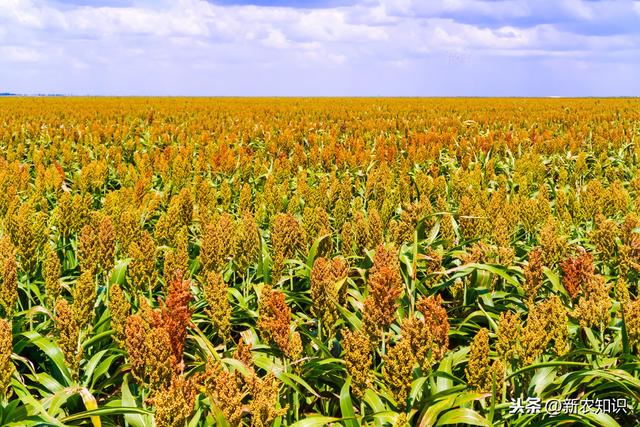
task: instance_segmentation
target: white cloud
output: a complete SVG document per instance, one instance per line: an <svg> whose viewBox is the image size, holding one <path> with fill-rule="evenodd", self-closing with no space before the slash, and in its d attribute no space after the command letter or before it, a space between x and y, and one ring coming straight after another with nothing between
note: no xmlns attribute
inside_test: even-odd
<svg viewBox="0 0 640 427"><path fill-rule="evenodd" d="M21 63L25 62L36 63L43 59L43 55L42 55L37 51L33 49L19 46L0 46L0 57L4 58L7 62L14 63L14 62Z"/></svg>
<svg viewBox="0 0 640 427"><path fill-rule="evenodd" d="M76 77L85 76L87 84L103 84L99 90L121 86L124 92L140 87L152 92L168 84L196 90L212 73L232 87L245 87L233 81L241 79L244 71L257 67L273 70L272 79L283 85L303 84L307 77L298 70L316 70L324 78L349 81L336 73L355 76L352 85L366 84L395 69L419 78L421 69L439 67L444 76L452 74L448 68L492 63L498 58L510 59L567 58L586 64L605 61L628 62L629 67L639 67L629 56L638 55L639 33L612 28L611 22L630 22L629 13L640 13L640 1L601 2L574 0L504 0L500 1L452 0L437 2L422 0L363 0L348 6L321 9L288 7L224 6L201 0L149 1L119 2L117 7L96 7L67 4L63 7L52 0L1 0L0 10L0 82L25 84L24 75L40 76L43 85L55 74L64 75L67 68L73 69ZM81 79L77 78L63 82L71 92ZM394 77L389 82L390 87L406 87ZM456 60L460 53L464 53L464 61ZM611 8L603 8L602 3L611 4Z"/></svg>

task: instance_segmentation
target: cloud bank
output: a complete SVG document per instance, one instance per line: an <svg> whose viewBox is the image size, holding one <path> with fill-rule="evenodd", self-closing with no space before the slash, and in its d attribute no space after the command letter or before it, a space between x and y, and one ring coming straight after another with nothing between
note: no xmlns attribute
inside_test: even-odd
<svg viewBox="0 0 640 427"><path fill-rule="evenodd" d="M447 0L438 2L422 0L215 0L3 0L0 4L0 92L120 95L376 96L640 96L640 1L616 0Z"/></svg>

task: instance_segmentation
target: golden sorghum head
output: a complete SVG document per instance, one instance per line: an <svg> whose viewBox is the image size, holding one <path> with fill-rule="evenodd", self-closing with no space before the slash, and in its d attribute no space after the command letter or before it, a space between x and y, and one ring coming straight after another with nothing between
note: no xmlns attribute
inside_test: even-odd
<svg viewBox="0 0 640 427"><path fill-rule="evenodd" d="M416 307L424 316L424 322L427 328L431 343L431 355L432 361L436 361L441 360L448 349L449 340L448 336L450 329L450 325L446 310L443 306L443 301L441 295L427 297L421 296L418 301Z"/></svg>
<svg viewBox="0 0 640 427"><path fill-rule="evenodd" d="M372 207L368 212L367 225L367 240L366 247L371 248L376 247L384 243L384 229L381 217L376 208Z"/></svg>
<svg viewBox="0 0 640 427"><path fill-rule="evenodd" d="M371 372L372 360L371 344L367 335L364 331L357 330L353 332L347 329L341 330L342 340L342 346L344 350L343 358L347 372L352 377L352 391L357 398L361 399L366 391L372 385L372 376Z"/></svg>
<svg viewBox="0 0 640 427"><path fill-rule="evenodd" d="M490 233L493 224L485 209L488 203L488 196L484 191L475 190L468 192L461 197L458 212L458 219L459 229L464 239L469 240L475 238L481 238L486 236Z"/></svg>
<svg viewBox="0 0 640 427"><path fill-rule="evenodd" d="M155 425L158 427L181 427L185 425L194 408L195 400L197 393L196 387L192 380L187 380L182 375L173 377L169 386L161 389L153 396L152 401L155 408Z"/></svg>
<svg viewBox="0 0 640 427"><path fill-rule="evenodd" d="M205 227L200 248L200 261L204 270L219 271L227 264L233 255L234 245L234 231L235 225L230 214L224 213Z"/></svg>
<svg viewBox="0 0 640 427"><path fill-rule="evenodd" d="M544 304L541 304L541 308L546 312L547 325L544 329L550 340L554 340L554 352L558 355L563 355L568 351L570 344L567 340L568 338L568 311L564 306L561 299L556 294L546 300Z"/></svg>
<svg viewBox="0 0 640 427"><path fill-rule="evenodd" d="M273 250L272 283L277 283L282 275L285 263L289 259L294 258L297 252L304 249L306 244L306 239L304 230L298 221L290 214L277 214L273 222L271 229L271 241Z"/></svg>
<svg viewBox="0 0 640 427"><path fill-rule="evenodd" d="M277 290L273 290L267 285L263 286L259 302L259 316L257 325L264 340L271 343L275 343L285 354L289 353L291 311L285 301L285 295L281 292Z"/></svg>
<svg viewBox="0 0 640 427"><path fill-rule="evenodd" d="M519 317L516 312L506 311L501 313L498 326L496 349L497 353L506 361L510 361L517 357L519 353L519 339L520 331L522 326Z"/></svg>
<svg viewBox="0 0 640 427"><path fill-rule="evenodd" d="M341 245L340 247L342 255L347 256L351 256L354 252L354 242L352 230L353 226L351 222L346 222L342 225L340 237Z"/></svg>
<svg viewBox="0 0 640 427"><path fill-rule="evenodd" d="M395 313L398 307L398 299L402 293L403 288L401 279L398 271L387 266L378 267L374 261L374 265L371 270L374 273L369 276L369 294L364 303L363 316L363 321L365 329L370 335L371 338L375 340L380 337L381 332L393 322L395 318Z"/></svg>
<svg viewBox="0 0 640 427"><path fill-rule="evenodd" d="M409 423L407 414L403 412L398 414L393 424L393 427L410 427L410 423Z"/></svg>
<svg viewBox="0 0 640 427"><path fill-rule="evenodd" d="M600 179L594 179L589 181L585 187L581 189L578 208L578 217L582 220L590 220L596 216L596 214L601 213L603 208L603 200L606 200L605 190Z"/></svg>
<svg viewBox="0 0 640 427"><path fill-rule="evenodd" d="M228 299L227 290L227 286L223 279L222 274L217 272L209 271L206 275L203 287L204 295L208 305L206 312L219 337L225 341L230 340L231 324L231 315L232 309Z"/></svg>
<svg viewBox="0 0 640 427"><path fill-rule="evenodd" d="M407 317L402 320L401 325L401 339L408 343L414 360L424 372L428 372L431 368L432 364L436 362L439 358L439 353L443 350L436 342L429 327L425 321L416 317Z"/></svg>
<svg viewBox="0 0 640 427"><path fill-rule="evenodd" d="M568 249L568 245L566 236L562 232L560 225L552 216L549 216L547 221L541 229L540 234L540 241L542 264L551 268L557 266L561 259L563 259Z"/></svg>
<svg viewBox="0 0 640 427"><path fill-rule="evenodd" d="M109 309L111 313L111 327L114 333L113 338L120 348L124 348L126 341L126 335L125 331L127 319L130 313L131 307L130 303L128 302L124 293L118 284L112 284L109 290Z"/></svg>
<svg viewBox="0 0 640 427"><path fill-rule="evenodd" d="M11 355L13 350L13 337L11 324L8 320L0 318L0 399L4 399L7 395L7 390L9 386L13 372L15 369L11 359Z"/></svg>
<svg viewBox="0 0 640 427"><path fill-rule="evenodd" d="M242 187L239 198L238 207L239 212L246 213L254 212L253 211L252 194L251 187L249 183L245 182Z"/></svg>
<svg viewBox="0 0 640 427"><path fill-rule="evenodd" d="M146 337L149 331L149 324L144 320L142 316L138 314L134 314L129 316L126 321L125 330L126 340L125 345L131 367L131 371L134 378L139 385L144 384L145 380L145 362L146 354L145 343Z"/></svg>
<svg viewBox="0 0 640 427"><path fill-rule="evenodd" d="M242 338L237 343L236 349L233 354L233 358L240 361L248 368L252 368L253 365L252 360L251 345L246 343Z"/></svg>
<svg viewBox="0 0 640 427"><path fill-rule="evenodd" d="M628 283L625 279L620 277L616 282L615 286L614 291L615 296L619 303L624 306L626 304L630 301L630 295L628 287ZM618 316L620 313L618 311Z"/></svg>
<svg viewBox="0 0 640 427"><path fill-rule="evenodd" d="M100 256L99 253L100 247L96 229L91 224L87 224L82 229L79 236L78 251L79 264L83 270L98 270Z"/></svg>
<svg viewBox="0 0 640 427"><path fill-rule="evenodd" d="M193 201L189 189L184 188L180 193L171 199L167 212L161 215L157 222L155 231L157 239L166 243L170 246L175 245L175 238L180 229L187 227L191 224L193 213Z"/></svg>
<svg viewBox="0 0 640 427"><path fill-rule="evenodd" d="M99 266L106 272L108 271L113 267L115 254L116 238L115 230L111 218L105 215L100 222L98 227L99 257Z"/></svg>
<svg viewBox="0 0 640 427"><path fill-rule="evenodd" d="M63 192L60 196L52 213L52 222L57 228L61 236L68 237L78 232L85 224L89 217L92 201L92 194L86 194L83 196L79 194L72 196L68 192Z"/></svg>
<svg viewBox="0 0 640 427"><path fill-rule="evenodd" d="M490 392L492 389L493 380L492 369L489 358L489 337L487 328L483 328L475 335L470 348L468 364L465 373L467 379L467 383L470 388L476 391L483 393Z"/></svg>
<svg viewBox="0 0 640 427"><path fill-rule="evenodd" d="M132 208L130 208L123 211L117 220L117 224L116 228L118 241L120 246L120 252L125 256L130 255L129 250L133 242L138 242L141 237L142 230L139 212Z"/></svg>
<svg viewBox="0 0 640 427"><path fill-rule="evenodd" d="M590 240L594 243L596 250L600 257L604 262L609 262L614 257L616 246L616 239L620 233L618 225L614 221L607 219L603 214L597 214L595 218L595 229L590 234Z"/></svg>
<svg viewBox="0 0 640 427"><path fill-rule="evenodd" d="M253 216L248 211L244 213L242 218L236 227L235 248L234 262L236 266L237 273L243 277L246 273L248 268L253 265L257 261L260 254L261 246L261 241L260 232Z"/></svg>
<svg viewBox="0 0 640 427"><path fill-rule="evenodd" d="M165 283L169 283L177 277L188 273L189 269L189 256L188 249L189 241L188 230L186 226L183 226L177 234L175 240L176 249L166 252L163 269Z"/></svg>
<svg viewBox="0 0 640 427"><path fill-rule="evenodd" d="M89 270L82 273L78 279L72 291L73 299L73 304L72 308L75 321L81 329L88 325L92 325L93 315L93 311L96 300L97 294L93 271Z"/></svg>
<svg viewBox="0 0 640 427"><path fill-rule="evenodd" d="M382 370L383 377L394 397L399 408L405 408L413 379L413 373L414 367L417 361L409 340L403 337L394 345L390 347L387 353L384 357L384 364Z"/></svg>
<svg viewBox="0 0 640 427"><path fill-rule="evenodd" d="M105 273L113 267L115 251L115 244L116 240L114 227L109 216L103 215L98 213L94 215L92 223L84 226L81 231L79 239L79 256L81 269L86 270L95 270L102 269Z"/></svg>
<svg viewBox="0 0 640 427"><path fill-rule="evenodd" d="M6 229L15 248L20 261L21 269L26 272L31 273L36 267L41 249L47 241L47 218L45 213L36 211L36 204L33 200L29 200L18 207L10 207L6 217Z"/></svg>
<svg viewBox="0 0 640 427"><path fill-rule="evenodd" d="M0 312L3 317L9 318L13 315L13 311L18 297L18 288L17 267L13 247L7 237L0 239Z"/></svg>
<svg viewBox="0 0 640 427"><path fill-rule="evenodd" d="M47 301L53 303L60 294L61 290L60 280L61 268L60 260L56 251L51 246L47 245L45 251L42 271L45 287Z"/></svg>
<svg viewBox="0 0 640 427"><path fill-rule="evenodd" d="M491 367L491 371L492 381L491 385L493 388L493 378L495 378L496 390L496 395L501 395L502 390L504 386L505 374L505 365L502 359L498 358L492 363Z"/></svg>
<svg viewBox="0 0 640 427"><path fill-rule="evenodd" d="M193 216L193 200L190 189L185 187L180 192L177 196L171 200L169 210L174 209L175 213L179 219L179 223L183 226L188 226L191 224Z"/></svg>
<svg viewBox="0 0 640 427"><path fill-rule="evenodd" d="M630 346L640 349L640 300L633 300L624 305L624 320Z"/></svg>
<svg viewBox="0 0 640 427"><path fill-rule="evenodd" d="M204 384L207 394L211 400L222 412L226 420L233 426L240 426L244 412L244 405L243 401L247 393L244 389L245 382L240 373L236 370L231 371L223 368L219 362L208 359L204 376Z"/></svg>
<svg viewBox="0 0 640 427"><path fill-rule="evenodd" d="M322 320L323 326L327 331L331 331L338 318L338 314L336 306L338 303L338 292L336 279L334 275L332 263L324 257L320 257L315 260L311 273L311 291L312 305L311 310L313 315Z"/></svg>
<svg viewBox="0 0 640 427"><path fill-rule="evenodd" d="M219 189L219 195L221 207L226 211L229 211L231 207L231 203L233 196L231 186L228 180L224 179L221 183Z"/></svg>
<svg viewBox="0 0 640 427"><path fill-rule="evenodd" d="M565 288L572 298L576 298L582 289L586 286L585 284L593 278L595 272L592 255L587 252L583 249L581 249L580 254L576 257L567 259L561 263L562 274L562 283Z"/></svg>
<svg viewBox="0 0 640 427"><path fill-rule="evenodd" d="M609 293L612 286L606 282L605 276L597 275L593 275L584 283L583 292L578 301L577 307L574 311L573 316L580 320L580 325L584 327L606 327L610 319L610 310L612 306L612 302Z"/></svg>
<svg viewBox="0 0 640 427"><path fill-rule="evenodd" d="M341 229L346 222L348 218L349 212L349 202L341 197L336 201L336 202L333 208L334 227L337 229Z"/></svg>
<svg viewBox="0 0 640 427"><path fill-rule="evenodd" d="M543 276L542 249L538 247L533 250L529 253L529 259L528 263L524 268L524 279L523 287L525 294L530 301L534 300L543 282Z"/></svg>
<svg viewBox="0 0 640 427"><path fill-rule="evenodd" d="M286 412L287 408L278 408L279 404L279 391L280 382L271 374L269 374L262 379L258 379L253 383L252 398L249 404L249 410L251 414L251 427L269 427L277 417L283 416Z"/></svg>
<svg viewBox="0 0 640 427"><path fill-rule="evenodd" d="M300 333L296 331L292 331L290 334L289 345L289 350L287 354L290 359L295 362L301 359L303 351L303 345Z"/></svg>
<svg viewBox="0 0 640 427"><path fill-rule="evenodd" d="M133 288L137 290L144 291L154 287L157 279L156 262L156 245L154 240L149 232L143 230L139 240L131 242L129 246L128 252L131 259L127 269L133 282Z"/></svg>
<svg viewBox="0 0 640 427"><path fill-rule="evenodd" d="M339 284L338 289L338 303L343 306L346 302L347 294L347 287L346 280L349 275L349 266L346 261L343 257L338 256L333 258L331 262L332 264L332 273L335 281Z"/></svg>
<svg viewBox="0 0 640 427"><path fill-rule="evenodd" d="M74 313L66 300L60 297L56 302L54 323L58 336L58 343L63 353L65 361L69 369L75 377L77 377L79 364L82 356L82 348L79 343L80 329L74 317Z"/></svg>
<svg viewBox="0 0 640 427"><path fill-rule="evenodd" d="M553 340L554 344L554 352L558 355L564 354L569 350L569 345L567 341L568 333L568 318L567 311L559 297L554 295L540 303L530 303L528 317L525 325L522 329L520 340L520 352L519 357L522 365L527 366L534 362L536 358L542 354L546 349L549 343Z"/></svg>
<svg viewBox="0 0 640 427"><path fill-rule="evenodd" d="M149 330L144 340L144 377L145 383L153 393L169 385L177 367L177 361L172 350L172 336L173 330L170 335L169 330L162 327L154 327Z"/></svg>
<svg viewBox="0 0 640 427"><path fill-rule="evenodd" d="M319 237L330 232L329 219L327 214L323 207L317 206L314 208L308 206L304 208L302 222L307 238L313 241Z"/></svg>
<svg viewBox="0 0 640 427"><path fill-rule="evenodd" d="M640 219L635 212L629 212L625 217L620 227L620 236L623 243L627 244L631 244L635 241L637 242L640 238L640 236L637 232L633 231L640 226Z"/></svg>
<svg viewBox="0 0 640 427"><path fill-rule="evenodd" d="M513 230L511 229L511 225L508 219L501 215L496 218L493 226L492 237L493 241L499 246L505 247L509 247L511 244Z"/></svg>
<svg viewBox="0 0 640 427"><path fill-rule="evenodd" d="M397 251L392 247L388 248L383 245L379 245L376 249L373 261L373 264L369 272L370 277L382 268L386 267L392 270L395 280L401 282L402 280L400 273L400 264Z"/></svg>

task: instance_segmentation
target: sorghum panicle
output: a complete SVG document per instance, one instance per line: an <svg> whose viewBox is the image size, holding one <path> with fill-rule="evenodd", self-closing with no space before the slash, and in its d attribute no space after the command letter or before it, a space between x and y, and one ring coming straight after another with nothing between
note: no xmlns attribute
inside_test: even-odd
<svg viewBox="0 0 640 427"><path fill-rule="evenodd" d="M16 302L18 298L18 288L17 265L15 258L14 248L8 238L4 237L0 240L0 308L4 317L8 318L12 317Z"/></svg>
<svg viewBox="0 0 640 427"><path fill-rule="evenodd" d="M400 276L397 269L393 269L385 265L377 268L375 264L372 270L373 274L369 278L369 294L364 303L363 316L363 321L365 329L375 341L380 336L382 331L394 321L395 317L395 313L399 305L398 300L403 290Z"/></svg>
<svg viewBox="0 0 640 427"><path fill-rule="evenodd" d="M78 369L82 354L82 348L79 344L80 328L75 318L72 308L64 298L60 298L56 301L54 322L58 337L58 342L64 356L65 362L74 376L78 376Z"/></svg>
<svg viewBox="0 0 640 427"><path fill-rule="evenodd" d="M240 373L236 370L231 371L222 367L218 361L209 360L206 366L206 370L204 374L204 384L207 394L212 401L222 412L226 420L233 426L239 426L245 412L243 400L247 394L245 387L245 382Z"/></svg>
<svg viewBox="0 0 640 427"><path fill-rule="evenodd" d="M47 301L53 303L60 294L61 290L60 280L61 268L60 260L56 251L51 247L47 245L45 251L42 271L45 287Z"/></svg>
<svg viewBox="0 0 640 427"><path fill-rule="evenodd" d="M501 313L499 320L498 327L496 349L497 353L506 361L510 361L517 357L520 351L519 348L519 341L520 331L522 327L520 320L516 312L510 311L506 311Z"/></svg>
<svg viewBox="0 0 640 427"><path fill-rule="evenodd" d="M574 311L573 316L579 320L582 327L606 327L610 319L610 311L612 304L609 294L612 286L606 282L605 277L600 275L592 275L584 284L583 293L579 298L577 306Z"/></svg>
<svg viewBox="0 0 640 427"><path fill-rule="evenodd" d="M261 241L260 232L254 218L249 211L244 213L242 218L236 226L236 231L234 257L234 261L239 275L244 276L248 268L256 262L259 256L261 248Z"/></svg>
<svg viewBox="0 0 640 427"><path fill-rule="evenodd" d="M406 403L413 379L413 373L414 367L417 361L409 340L403 337L394 345L390 347L384 358L384 364L382 370L384 378L395 398L399 408L404 408Z"/></svg>
<svg viewBox="0 0 640 427"><path fill-rule="evenodd" d="M0 318L0 401L7 397L7 392L11 379L13 373L15 369L11 357L13 350L13 340L12 325L8 320Z"/></svg>
<svg viewBox="0 0 640 427"><path fill-rule="evenodd" d="M259 311L258 326L263 340L276 344L284 354L290 356L292 349L290 345L291 337L290 323L291 319L291 310L285 302L285 295L281 292L277 290L272 290L268 285L264 285L261 294L259 302Z"/></svg>
<svg viewBox="0 0 640 427"><path fill-rule="evenodd" d="M156 427L182 427L185 425L193 411L197 392L196 386L191 379L186 379L181 375L172 377L170 385L159 390L151 400L155 408L155 414L154 418Z"/></svg>
<svg viewBox="0 0 640 427"><path fill-rule="evenodd" d="M127 269L133 282L133 288L140 291L146 291L150 288L153 288L157 280L156 261L156 245L154 240L149 232L143 230L139 240L131 242L128 249L128 252L131 259Z"/></svg>
<svg viewBox="0 0 640 427"><path fill-rule="evenodd" d="M176 372L178 364L177 360L174 355L173 346L174 339L173 332L163 327L154 327L149 330L144 340L144 382L153 393L169 385Z"/></svg>
<svg viewBox="0 0 640 427"><path fill-rule="evenodd" d="M269 427L276 418L284 415L287 411L286 407L278 409L277 406L279 398L279 391L280 383L271 373L263 378L257 379L254 383L252 394L252 399L249 404L249 410L251 414L251 427Z"/></svg>
<svg viewBox="0 0 640 427"><path fill-rule="evenodd" d="M234 239L234 234L235 225L230 214L224 213L213 221L213 223L207 225L204 230L200 250L200 260L204 271L219 271L225 266L232 257L235 244Z"/></svg>
<svg viewBox="0 0 640 427"><path fill-rule="evenodd" d="M203 286L204 294L207 305L206 312L218 335L221 338L226 342L230 339L231 323L231 315L232 309L228 299L227 286L223 279L222 274L210 270L206 275Z"/></svg>
<svg viewBox="0 0 640 427"><path fill-rule="evenodd" d="M487 328L482 328L476 335L472 341L467 368L465 370L468 385L472 389L482 393L492 392L493 384L493 377L496 376L496 382L501 381L504 368L501 361L498 359L491 365L489 357L489 338Z"/></svg>
<svg viewBox="0 0 640 427"><path fill-rule="evenodd" d="M592 280L595 273L592 255L581 248L580 253L577 257L569 258L561 263L562 277L562 283L565 288L572 298L576 298L588 281Z"/></svg>
<svg viewBox="0 0 640 427"><path fill-rule="evenodd" d="M294 258L297 252L304 249L306 244L306 238L304 230L296 218L289 214L277 214L274 219L271 229L271 241L273 250L272 283L277 283L282 275L285 265L286 260Z"/></svg>
<svg viewBox="0 0 640 427"><path fill-rule="evenodd" d="M92 324L93 316L93 311L97 296L96 285L93 271L89 270L83 272L77 280L72 290L73 298L73 304L72 309L74 318L79 328L83 328L88 325Z"/></svg>
<svg viewBox="0 0 640 427"><path fill-rule="evenodd" d="M168 251L165 256L163 270L165 285L171 282L176 278L189 273L190 260L188 251L189 243L188 229L185 225L180 230L175 239L175 249Z"/></svg>
<svg viewBox="0 0 640 427"><path fill-rule="evenodd" d="M114 332L113 338L120 348L124 348L126 343L126 323L131 311L131 306L122 290L118 284L112 284L109 290L109 309L111 313L111 327Z"/></svg>
<svg viewBox="0 0 640 427"><path fill-rule="evenodd" d="M184 279L179 275L172 280L169 285L169 289L162 312L162 327L166 329L170 334L171 350L175 359L179 364L182 361L184 344L187 333L187 328L191 323L192 310L189 306L190 301L192 300L191 283L188 279Z"/></svg>
<svg viewBox="0 0 640 427"><path fill-rule="evenodd" d="M640 300L632 300L624 305L624 320L629 341L629 345L638 350L640 349Z"/></svg>

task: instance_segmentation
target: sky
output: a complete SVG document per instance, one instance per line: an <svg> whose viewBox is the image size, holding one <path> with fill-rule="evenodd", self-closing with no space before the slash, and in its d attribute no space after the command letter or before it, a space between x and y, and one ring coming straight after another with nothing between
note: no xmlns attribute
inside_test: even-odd
<svg viewBox="0 0 640 427"><path fill-rule="evenodd" d="M640 0L217 0L0 0L0 92L84 95L273 96L640 96Z"/></svg>

